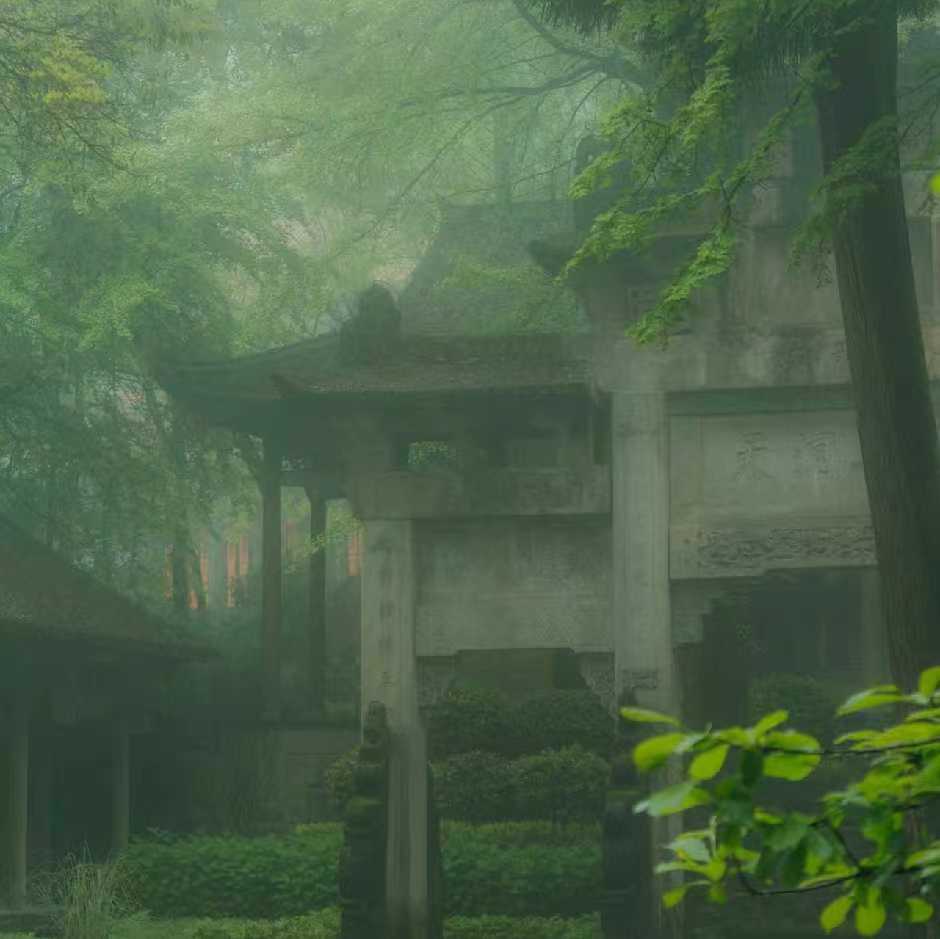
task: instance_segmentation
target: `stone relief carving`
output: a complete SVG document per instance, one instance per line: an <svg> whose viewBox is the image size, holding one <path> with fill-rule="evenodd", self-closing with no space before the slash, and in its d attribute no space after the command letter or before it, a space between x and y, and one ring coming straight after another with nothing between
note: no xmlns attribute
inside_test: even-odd
<svg viewBox="0 0 940 939"><path fill-rule="evenodd" d="M794 452L795 474L797 478L805 479L814 477L823 480L828 480L834 477L839 469L838 462L837 435L834 431L824 430L801 434Z"/></svg>
<svg viewBox="0 0 940 939"><path fill-rule="evenodd" d="M874 542L871 525L835 526L813 528L789 528L775 527L759 531L734 529L704 531L698 550L700 568L725 572L762 570L776 566L791 566L795 564L818 565L822 562L835 565L839 564L868 565L874 563Z"/></svg>
<svg viewBox="0 0 940 939"><path fill-rule="evenodd" d="M424 659L418 659L418 704L420 709L424 710L440 702L452 686L456 671L456 662L453 658L428 660Z"/></svg>
<svg viewBox="0 0 940 939"><path fill-rule="evenodd" d="M767 435L761 431L751 431L742 434L738 441L735 454L736 462L735 481L743 481L769 480L773 477L768 468L770 455Z"/></svg>
<svg viewBox="0 0 940 939"><path fill-rule="evenodd" d="M578 655L578 665L580 673L589 688L603 703L612 713L616 705L615 689L615 677L614 656L610 654L589 654Z"/></svg>
<svg viewBox="0 0 940 939"><path fill-rule="evenodd" d="M625 689L656 690L659 686L659 668L649 668L647 669L623 669L621 673L622 680L620 685Z"/></svg>

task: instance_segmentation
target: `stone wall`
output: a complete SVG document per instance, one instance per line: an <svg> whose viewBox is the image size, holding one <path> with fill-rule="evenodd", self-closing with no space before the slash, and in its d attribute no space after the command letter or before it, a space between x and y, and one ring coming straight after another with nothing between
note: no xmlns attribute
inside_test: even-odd
<svg viewBox="0 0 940 939"><path fill-rule="evenodd" d="M515 518L427 523L416 525L416 624L418 656L427 657L450 656L464 650L569 648L577 652L603 652L613 647L610 632L610 519L583 517L562 519Z"/></svg>

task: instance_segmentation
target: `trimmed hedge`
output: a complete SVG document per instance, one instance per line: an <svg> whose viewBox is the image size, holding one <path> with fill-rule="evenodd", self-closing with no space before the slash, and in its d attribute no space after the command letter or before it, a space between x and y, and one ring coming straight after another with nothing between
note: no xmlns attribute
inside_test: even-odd
<svg viewBox="0 0 940 939"><path fill-rule="evenodd" d="M445 922L445 939L593 939L600 934L593 915L571 919L535 917L482 916L473 918L455 917Z"/></svg>
<svg viewBox="0 0 940 939"><path fill-rule="evenodd" d="M338 939L340 932L340 915L338 909L330 908L300 917L269 922L250 921L201 924L194 932L192 939Z"/></svg>
<svg viewBox="0 0 940 939"><path fill-rule="evenodd" d="M583 839L589 828L578 829L578 837L568 841L549 839L547 844L523 824L518 824L516 839L502 837L512 825L483 826L457 825L445 826L443 852L448 915L575 916L587 914L597 909L602 890L601 847L599 833L590 840Z"/></svg>
<svg viewBox="0 0 940 939"><path fill-rule="evenodd" d="M180 838L163 837L133 842L124 858L134 884L136 901L155 916L235 917L272 920L329 908L337 904L337 860L342 840L340 825L305 825L289 835L258 838L197 836ZM598 826L574 826L562 830L547 824L507 824L476 826L448 823L443 826L443 855L448 915L576 916L596 910L601 884L601 852Z"/></svg>
<svg viewBox="0 0 940 939"><path fill-rule="evenodd" d="M608 757L615 741L615 723L605 707L593 692L582 690L554 690L539 695L529 700L519 708L517 718L522 740L521 754L530 754L576 746L602 757Z"/></svg>
<svg viewBox="0 0 940 939"><path fill-rule="evenodd" d="M342 828L336 824L309 826L303 833L253 838L230 836L197 836L132 842L124 857L137 902L156 916L217 916L264 918L294 916L337 904L337 860L342 844Z"/></svg>
<svg viewBox="0 0 940 939"><path fill-rule="evenodd" d="M605 791L610 768L603 759L578 747L569 747L561 750L551 750L510 761L492 753L476 752L453 756L434 766L436 800L442 818L474 822L549 820L561 823L599 820L603 812Z"/></svg>
<svg viewBox="0 0 940 939"><path fill-rule="evenodd" d="M501 693L485 689L464 688L452 690L430 710L428 725L429 754L432 761L477 751L513 756L521 752L522 736L515 710Z"/></svg>
<svg viewBox="0 0 940 939"><path fill-rule="evenodd" d="M554 690L537 695L521 705L513 706L505 696L491 689L453 689L431 711L429 719L429 751L433 762L460 754L479 751L514 757L539 753L547 749L559 749L576 745L602 756L608 756L614 741L615 725L610 715L595 695L589 690Z"/></svg>
<svg viewBox="0 0 940 939"><path fill-rule="evenodd" d="M825 743L833 738L834 714L837 704L825 683L812 676L788 673L775 673L752 679L748 693L748 718L755 721L764 715L780 709L788 710L790 726L813 735Z"/></svg>

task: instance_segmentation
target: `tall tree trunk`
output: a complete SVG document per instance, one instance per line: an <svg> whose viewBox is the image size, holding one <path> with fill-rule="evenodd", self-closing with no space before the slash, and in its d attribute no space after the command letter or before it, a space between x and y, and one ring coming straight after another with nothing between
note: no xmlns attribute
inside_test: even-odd
<svg viewBox="0 0 940 939"><path fill-rule="evenodd" d="M184 615L189 611L190 594L191 546L186 514L186 448L185 433L182 416L174 408L171 417L171 445L177 497L173 530L173 543L171 553L171 576L173 605L178 614Z"/></svg>
<svg viewBox="0 0 940 939"><path fill-rule="evenodd" d="M882 585L883 609L892 673L896 681L910 685L921 668L940 662L940 472L936 428L917 304L896 134L886 172L834 222L833 246L858 422L858 428ZM825 172L829 173L875 123L897 118L897 3L893 0L860 0L851 7L851 15L865 20L838 34L831 48L832 86L817 92L817 107Z"/></svg>

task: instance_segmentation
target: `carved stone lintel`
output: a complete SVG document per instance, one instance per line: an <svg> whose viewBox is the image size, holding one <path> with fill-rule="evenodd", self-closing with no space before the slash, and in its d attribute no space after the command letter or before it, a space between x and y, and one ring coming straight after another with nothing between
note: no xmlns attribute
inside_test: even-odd
<svg viewBox="0 0 940 939"><path fill-rule="evenodd" d="M870 523L855 523L794 527L726 528L674 533L671 567L673 579L754 576L775 569L834 567L867 567L875 564L874 539Z"/></svg>

